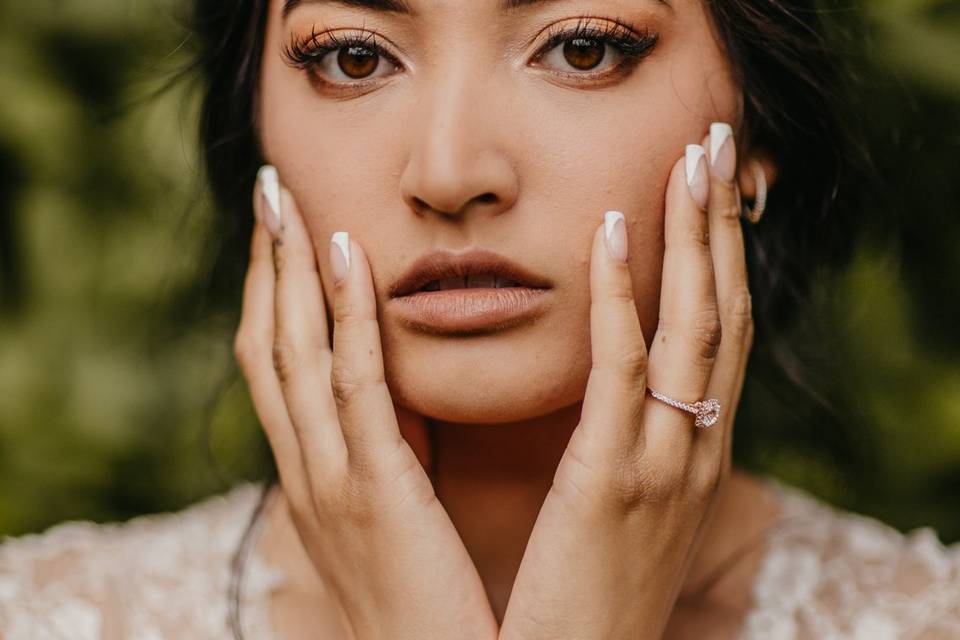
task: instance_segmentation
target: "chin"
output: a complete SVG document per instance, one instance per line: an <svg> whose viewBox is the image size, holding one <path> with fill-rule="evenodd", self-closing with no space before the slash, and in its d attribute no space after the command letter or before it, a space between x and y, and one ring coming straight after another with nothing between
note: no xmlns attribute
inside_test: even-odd
<svg viewBox="0 0 960 640"><path fill-rule="evenodd" d="M468 424L489 424L522 421L550 414L582 400L590 367L589 347L571 351L566 345L577 343L553 339L547 344L532 339L531 335L522 336L503 334L454 338L407 334L384 344L386 380L395 404L431 419Z"/></svg>

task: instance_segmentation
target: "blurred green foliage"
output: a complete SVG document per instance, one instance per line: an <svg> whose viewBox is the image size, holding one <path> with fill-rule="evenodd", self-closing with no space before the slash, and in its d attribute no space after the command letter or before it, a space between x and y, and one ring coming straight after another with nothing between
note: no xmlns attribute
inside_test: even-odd
<svg viewBox="0 0 960 640"><path fill-rule="evenodd" d="M101 0L21 3L5 0L0 6L0 326L0 535L35 531L67 518L108 520L181 507L241 480L264 477L270 468L269 453L232 359L231 342L239 311L240 290L223 292L236 303L225 310L203 302L215 244L212 211L200 180L195 139L197 90L190 82L156 93L163 81L188 63L193 44L177 16L186 12L184 2ZM864 81L863 115L878 168L889 191L866 217L866 235L851 269L835 280L823 279L794 336L832 397L843 399L836 416L815 407L798 407L759 370L750 371L736 430L736 462L755 471L774 474L844 507L874 515L904 530L930 524L946 542L960 540L960 199L960 3L941 0L880 0L852 8L845 20L863 30L850 52Z"/></svg>

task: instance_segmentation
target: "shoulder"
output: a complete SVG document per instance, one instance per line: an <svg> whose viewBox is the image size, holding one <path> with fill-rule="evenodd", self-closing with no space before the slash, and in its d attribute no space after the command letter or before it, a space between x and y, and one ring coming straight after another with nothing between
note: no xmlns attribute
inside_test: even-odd
<svg viewBox="0 0 960 640"><path fill-rule="evenodd" d="M782 515L767 538L767 551L753 586L754 606L746 621L744 637L769 639L846 637L882 640L888 638L941 638L960 633L960 543L945 546L931 527L923 527L904 533L872 517L843 510L822 501L806 491L764 475L780 504Z"/></svg>
<svg viewBox="0 0 960 640"><path fill-rule="evenodd" d="M0 636L7 640L53 638L97 639L104 637L176 637L172 634L220 638L214 629L225 630L231 562L262 491L259 485L245 484L176 512L141 516L122 523L100 524L76 521L59 524L41 533L6 539L0 545Z"/></svg>

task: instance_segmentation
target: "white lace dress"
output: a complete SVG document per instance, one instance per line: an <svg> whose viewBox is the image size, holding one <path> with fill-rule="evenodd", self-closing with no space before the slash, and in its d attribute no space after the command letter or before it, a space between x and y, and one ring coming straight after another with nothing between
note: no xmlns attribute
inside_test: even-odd
<svg viewBox="0 0 960 640"><path fill-rule="evenodd" d="M145 516L115 526L70 521L43 533L8 539L0 547L0 640L157 640L162 639L233 640L228 620L231 559L261 491L258 485L246 484L177 513ZM761 476L774 489L782 506L782 520L768 537L761 566L754 585L754 606L746 618L740 636L742 640L815 640L960 639L960 543L944 547L932 529L925 527L903 534L875 519L834 508L801 489ZM250 640L271 640L268 604L271 591L283 582L283 576L255 555L248 556L241 590L243 635Z"/></svg>

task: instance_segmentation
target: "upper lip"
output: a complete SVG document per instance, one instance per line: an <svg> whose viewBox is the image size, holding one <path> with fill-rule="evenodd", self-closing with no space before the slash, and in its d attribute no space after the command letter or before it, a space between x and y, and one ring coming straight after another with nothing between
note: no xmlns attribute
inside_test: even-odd
<svg viewBox="0 0 960 640"><path fill-rule="evenodd" d="M432 281L473 275L490 274L514 281L523 286L535 288L550 288L550 282L511 260L492 251L484 249L473 249L463 253L456 253L449 251L437 251L429 253L417 259L400 279L396 281L390 290L390 297L399 297L414 293Z"/></svg>

